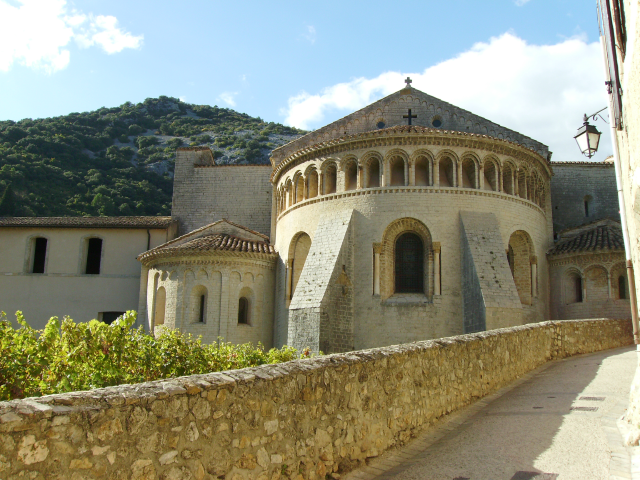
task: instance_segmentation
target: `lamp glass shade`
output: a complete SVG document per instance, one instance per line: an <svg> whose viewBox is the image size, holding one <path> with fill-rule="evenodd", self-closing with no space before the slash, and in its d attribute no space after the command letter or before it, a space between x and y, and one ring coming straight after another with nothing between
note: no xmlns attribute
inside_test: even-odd
<svg viewBox="0 0 640 480"><path fill-rule="evenodd" d="M595 154L598 148L601 133L598 131L596 127L585 123L578 131L577 135L574 137L582 153L590 158Z"/></svg>

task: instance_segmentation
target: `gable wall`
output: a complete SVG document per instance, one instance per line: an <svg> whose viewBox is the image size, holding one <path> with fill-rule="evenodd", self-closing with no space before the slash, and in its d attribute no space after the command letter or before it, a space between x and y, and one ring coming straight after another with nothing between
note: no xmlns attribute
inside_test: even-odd
<svg viewBox="0 0 640 480"><path fill-rule="evenodd" d="M553 214L553 223L555 232L574 227L604 218L612 218L620 221L619 209L614 168L612 163L586 164L562 164L552 163L554 175L551 180L551 191ZM585 216L584 199L586 195L590 195L593 199L590 205L589 217Z"/></svg>
<svg viewBox="0 0 640 480"><path fill-rule="evenodd" d="M196 152L189 150L178 150L176 157L172 210L172 216L179 220L179 234L181 235L224 218L228 220L269 236L271 227L271 213L272 191L270 180L271 166L261 165L196 165L199 161Z"/></svg>

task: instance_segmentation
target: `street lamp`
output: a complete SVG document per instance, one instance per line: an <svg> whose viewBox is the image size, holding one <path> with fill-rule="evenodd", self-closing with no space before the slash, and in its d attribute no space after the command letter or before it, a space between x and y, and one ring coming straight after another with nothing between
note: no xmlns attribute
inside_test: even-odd
<svg viewBox="0 0 640 480"><path fill-rule="evenodd" d="M590 116L584 115L584 122L583 126L579 128L577 135L574 137L582 153L590 159L597 151L601 134L596 127L588 123L588 119L591 118L595 121L598 114L607 108L606 107Z"/></svg>

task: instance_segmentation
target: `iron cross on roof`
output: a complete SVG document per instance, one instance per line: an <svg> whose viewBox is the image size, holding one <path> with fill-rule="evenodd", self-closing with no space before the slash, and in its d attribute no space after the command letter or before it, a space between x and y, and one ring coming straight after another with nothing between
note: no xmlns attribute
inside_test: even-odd
<svg viewBox="0 0 640 480"><path fill-rule="evenodd" d="M408 109L408 115L405 115L402 117L408 119L408 125L412 125L411 119L413 118L417 118L417 115L412 115L411 110L412 109Z"/></svg>
<svg viewBox="0 0 640 480"><path fill-rule="evenodd" d="M407 77L405 81L405 82L407 85L407 87L410 87L410 85L412 82L411 78L409 77Z"/></svg>

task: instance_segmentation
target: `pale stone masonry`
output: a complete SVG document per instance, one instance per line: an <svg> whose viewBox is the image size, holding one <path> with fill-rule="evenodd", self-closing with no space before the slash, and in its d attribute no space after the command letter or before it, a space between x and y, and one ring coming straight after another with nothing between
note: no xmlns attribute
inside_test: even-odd
<svg viewBox="0 0 640 480"><path fill-rule="evenodd" d="M506 322L522 322L523 310L513 276L503 250L503 244L497 220L493 213L464 212L460 213L463 236L463 274L463 289L465 332L481 331L504 327Z"/></svg>
<svg viewBox="0 0 640 480"><path fill-rule="evenodd" d="M607 299L590 294L577 302L565 296L552 296L548 254L554 247L554 213L557 206L561 223L570 218L577 223L587 195L589 222L609 213L610 166L559 164L562 201L556 202L552 188L553 169L548 146L407 86L383 99L273 151L270 166L217 166L209 149L198 147L177 149L172 213L179 223L185 244L190 243L189 234L223 219L247 230L234 234L238 241L255 242L255 234L263 234L274 254L267 259L256 257L256 251L236 251L231 258L215 249L144 266L141 290L141 317L150 330L155 330L157 317L166 325L203 336L208 342L221 336L229 341L260 340L266 347L287 345L329 353L390 345L553 319L605 315L626 316L624 299L614 299L616 288L606 289ZM574 171L589 179L584 195L568 180ZM553 270L561 289L572 281L573 269ZM578 267L591 291L602 279ZM259 323L246 323L246 305L251 304L249 315Z"/></svg>
<svg viewBox="0 0 640 480"><path fill-rule="evenodd" d="M631 322L616 319L549 322L390 347L339 354L239 370L193 376L0 403L0 479L61 480L87 478L146 480L166 479L301 480L325 480L332 473L344 474L388 449L403 444L447 414L479 400L547 362L578 354L632 344Z"/></svg>
<svg viewBox="0 0 640 480"><path fill-rule="evenodd" d="M223 219L229 219L250 229L269 235L271 226L271 208L272 188L268 178L272 168L267 165L216 165L209 149L201 147L186 147L177 149L173 193L172 216L179 218L180 234L185 234L211 223Z"/></svg>

